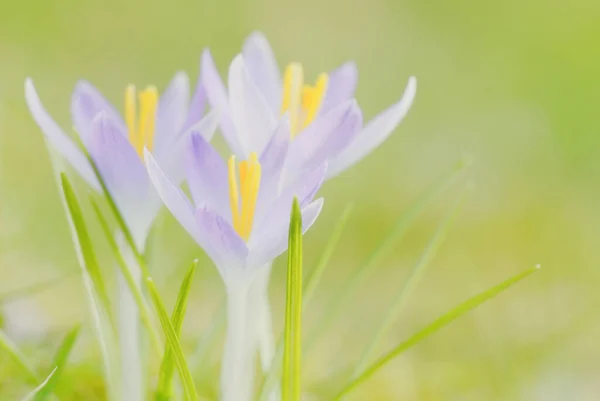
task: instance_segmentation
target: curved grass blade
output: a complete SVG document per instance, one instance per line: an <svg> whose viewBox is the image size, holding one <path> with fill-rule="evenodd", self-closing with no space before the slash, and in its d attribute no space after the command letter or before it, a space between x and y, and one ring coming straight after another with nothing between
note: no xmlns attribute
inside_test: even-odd
<svg viewBox="0 0 600 401"><path fill-rule="evenodd" d="M179 342L176 330L173 326L160 296L151 278L147 278L146 283L151 297L158 314L167 342L173 353L173 358L180 375L187 401L198 401L197 393L194 382L189 369Z"/></svg>
<svg viewBox="0 0 600 401"><path fill-rule="evenodd" d="M87 296L94 325L95 332L99 342L104 364L104 373L108 395L106 399L117 401L120 387L120 379L118 375L118 368L116 355L114 351L117 349L116 330L109 310L101 300L102 296L98 295L94 281L88 272L87 260L90 260L93 265L97 265L94 253L88 242L86 248L81 241L78 230L74 223L74 218L70 205L78 205L75 195L64 171L62 159L58 157L52 147L47 143L48 150L50 154L57 185L61 190L61 201L66 215L77 257L82 273L82 277ZM80 228L85 228L85 224L80 224ZM69 196L70 202L67 201L67 192Z"/></svg>
<svg viewBox="0 0 600 401"><path fill-rule="evenodd" d="M44 387L48 384L50 380L56 372L57 368L54 368L54 369L46 379L41 383L32 391L23 398L22 401L32 401L38 392L39 392L44 389Z"/></svg>
<svg viewBox="0 0 600 401"><path fill-rule="evenodd" d="M307 308L314 294L323 274L336 247L353 208L353 204L349 203L345 208L339 218L315 268L311 271L303 290L303 308ZM267 394L277 382L277 378L281 371L283 362L283 338L280 338L277 345L276 351L271 369L263 375L261 383L259 387L258 400L266 400Z"/></svg>
<svg viewBox="0 0 600 401"><path fill-rule="evenodd" d="M114 238L106 220L103 215L99 206L93 198L90 198L90 201L103 231L111 249L117 260L120 270L128 285L129 289L133 295L140 313L140 317L149 334L150 341L154 350L161 359L163 355L162 348L162 343L151 317L150 309L142 293L141 288L139 288L123 255L120 248Z"/></svg>
<svg viewBox="0 0 600 401"><path fill-rule="evenodd" d="M78 325L68 333L63 340L56 353L51 366L54 366L54 369L43 385L33 397L33 401L44 401L51 395L56 385L65 366L78 336L80 328L80 326Z"/></svg>
<svg viewBox="0 0 600 401"><path fill-rule="evenodd" d="M407 232L416 218L464 173L470 165L470 159L463 158L454 167L450 172L435 183L414 203L408 211L399 218L392 229L384 239L359 267L353 273L339 292L333 299L332 305L328 309L319 323L309 336L306 342L306 352L311 349L317 338L335 320L342 306L359 285L377 265L379 261Z"/></svg>
<svg viewBox="0 0 600 401"><path fill-rule="evenodd" d="M27 380L32 383L37 383L40 381L37 375L33 369L28 363L26 358L19 349L6 334L3 330L0 329L0 350L4 350L8 355L13 362L21 369L26 376Z"/></svg>
<svg viewBox="0 0 600 401"><path fill-rule="evenodd" d="M333 401L338 401L372 376L394 359L415 345L431 335L435 333L458 318L498 295L518 282L539 270L539 266L536 266L514 276L474 296L460 304L450 311L439 317L431 323L404 341L371 365L355 378L346 385L333 399Z"/></svg>
<svg viewBox="0 0 600 401"><path fill-rule="evenodd" d="M423 275L428 266L435 256L443 243L451 226L454 222L466 198L467 191L465 190L448 215L439 225L430 241L427 245L418 262L410 274L404 285L393 300L381 325L374 335L364 351L351 377L357 377L364 369L371 360L381 341L387 334L403 308L407 300Z"/></svg>
<svg viewBox="0 0 600 401"><path fill-rule="evenodd" d="M167 342L165 349L164 355L159 374L159 381L156 396L156 401L168 401L172 394L172 381L175 365L173 351ZM172 325L177 336L180 336L181 327L185 316L187 306L187 302L193 277L197 266L197 261L194 262L185 277L181 285L178 296L171 318Z"/></svg>
<svg viewBox="0 0 600 401"><path fill-rule="evenodd" d="M283 373L282 378L282 401L300 401L301 397L300 381L301 377L302 305L302 221L300 207L297 199L295 197L292 207L289 232L288 261L286 297L286 308L284 338Z"/></svg>

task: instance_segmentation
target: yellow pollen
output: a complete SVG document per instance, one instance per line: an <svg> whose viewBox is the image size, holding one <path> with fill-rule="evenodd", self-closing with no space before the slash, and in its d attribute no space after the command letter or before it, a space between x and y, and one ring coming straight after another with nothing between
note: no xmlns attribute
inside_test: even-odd
<svg viewBox="0 0 600 401"><path fill-rule="evenodd" d="M143 154L144 146L152 151L155 131L155 121L158 102L158 90L153 86L149 86L138 94L139 108L139 119L137 113L137 106L135 97L136 90L134 85L128 85L125 91L125 118L128 131L129 140L140 157L143 158Z"/></svg>
<svg viewBox="0 0 600 401"><path fill-rule="evenodd" d="M235 230L246 242L249 239L252 228L257 199L260 186L261 172L261 166L258 161L256 153L252 152L248 160L239 163L239 189L238 186L238 178L236 172L236 167L235 156L231 156L228 161L228 178L229 184L230 204L232 215L232 223Z"/></svg>
<svg viewBox="0 0 600 401"><path fill-rule="evenodd" d="M282 113L289 112L291 135L293 139L300 131L308 126L315 118L322 104L323 99L326 92L328 81L328 75L323 73L319 75L315 85L312 86L304 84L303 69L299 63L292 63L285 69L283 82Z"/></svg>

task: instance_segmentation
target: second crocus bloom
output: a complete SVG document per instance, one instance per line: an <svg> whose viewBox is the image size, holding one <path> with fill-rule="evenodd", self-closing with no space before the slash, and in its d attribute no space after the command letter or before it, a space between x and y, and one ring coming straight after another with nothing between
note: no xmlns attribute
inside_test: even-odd
<svg viewBox="0 0 600 401"><path fill-rule="evenodd" d="M322 199L313 200L325 177L327 167L325 162L300 176L292 184L282 185L283 167L287 159L289 144L289 121L283 117L275 126L268 142L261 153L250 152L247 159L238 160L234 155L225 160L199 135L192 135L186 158L186 176L193 203L167 175L149 152L145 154L148 171L158 193L172 214L212 259L224 281L228 297L228 325L225 350L222 367L222 389L224 401L242 401L251 399L255 350L252 338L255 332L249 321L250 312L249 293L252 284L264 269L268 268L273 260L287 249L290 214L293 198L297 197L300 204L305 231L311 227L320 213L323 203Z"/></svg>

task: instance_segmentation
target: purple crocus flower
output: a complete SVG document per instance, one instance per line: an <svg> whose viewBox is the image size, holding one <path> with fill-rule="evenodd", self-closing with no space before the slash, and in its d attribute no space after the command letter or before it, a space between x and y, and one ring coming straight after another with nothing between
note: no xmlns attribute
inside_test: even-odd
<svg viewBox="0 0 600 401"><path fill-rule="evenodd" d="M222 368L222 383L223 401L243 401L251 399L255 343L252 337L255 332L249 295L250 288L257 276L270 265L271 261L287 249L290 210L294 196L299 199L303 222L303 231L309 230L322 209L323 199L313 200L326 175L326 162L303 175L290 185L282 185L282 168L286 160L290 139L288 119L284 117L276 125L269 141L260 155L252 151L246 160L240 162L238 175L235 156L231 156L226 162L209 143L199 135L193 133L186 157L187 182L193 199L193 204L175 182L171 181L150 153L146 151L146 161L150 177L166 206L180 223L212 259L224 281L228 297L228 328Z"/></svg>
<svg viewBox="0 0 600 401"><path fill-rule="evenodd" d="M80 141L96 163L103 178L139 248L143 250L148 231L162 203L150 183L143 161L143 149L148 148L163 167L177 183L183 181L183 171L181 159L184 149L185 137L193 130L199 131L208 139L214 134L218 120L212 112L202 119L206 100L205 93L199 83L190 103L189 80L185 73L179 71L159 99L156 88L150 86L138 94L139 106L135 98L135 88L131 85L125 90L125 120L91 83L84 81L78 82L72 95L71 110L73 125L79 136ZM101 187L88 160L75 143L49 115L40 100L32 81L29 77L25 83L26 100L33 117L48 141L96 191L100 191ZM135 113L139 107L139 116Z"/></svg>
<svg viewBox="0 0 600 401"><path fill-rule="evenodd" d="M162 203L149 179L143 160L143 150L148 148L176 183L183 180L182 156L190 131L198 131L208 140L215 131L218 121L213 112L202 119L206 100L205 93L199 83L190 102L189 96L189 80L185 73L176 74L160 99L155 87L149 87L139 93L137 103L135 87L131 85L126 88L124 120L106 99L90 83L83 81L77 83L72 97L71 108L73 125L82 144L93 159L131 234L139 251L143 252L150 227ZM122 379L121 398L132 401L141 401L146 398L144 386L144 368L141 347L139 312L135 301L125 280L119 275L118 285L120 365ZM95 190L101 191L101 186L87 158L74 142L49 115L40 101L32 81L29 77L25 83L26 101L33 116L51 146L55 148ZM129 248L123 246L123 252L133 275L140 285L141 273Z"/></svg>
<svg viewBox="0 0 600 401"><path fill-rule="evenodd" d="M320 74L314 86L305 84L302 66L297 63L288 64L282 76L270 45L262 33L254 32L246 40L241 54L235 57L229 69L227 89L222 81L209 51L205 50L202 59L201 80L206 89L209 103L222 111L221 130L231 149L237 155L246 157L250 151L260 152L265 147L279 115L289 113L292 140L285 175L293 179L299 174L327 160L329 164L327 178L333 177L355 164L386 140L405 116L412 104L416 91L416 78L410 77L403 96L394 104L363 126L362 112L353 98L358 78L358 72L354 62L348 62L327 74Z"/></svg>

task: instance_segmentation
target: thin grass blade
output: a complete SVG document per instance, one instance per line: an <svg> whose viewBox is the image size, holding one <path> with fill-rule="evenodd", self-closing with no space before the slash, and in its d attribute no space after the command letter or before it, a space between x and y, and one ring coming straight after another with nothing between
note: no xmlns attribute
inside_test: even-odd
<svg viewBox="0 0 600 401"><path fill-rule="evenodd" d="M333 399L333 401L338 401L362 384L394 359L412 347L457 319L489 300L493 298L522 280L539 270L539 266L536 266L512 277L472 297L436 319L431 323L394 348L378 360L372 364L359 375L348 383Z"/></svg>
<svg viewBox="0 0 600 401"><path fill-rule="evenodd" d="M30 365L26 358L13 341L8 337L4 331L0 329L0 350L3 350L10 358L22 371L24 373L27 380L32 383L38 383L40 380L34 370Z"/></svg>
<svg viewBox="0 0 600 401"><path fill-rule="evenodd" d="M288 261L286 297L286 308L284 338L283 372L282 381L282 401L300 401L301 397L300 381L301 377L301 352L302 332L301 328L302 320L302 223L300 207L297 199L295 197L292 207L289 232Z"/></svg>
<svg viewBox="0 0 600 401"><path fill-rule="evenodd" d="M162 358L163 354L162 349L162 344L160 337L153 321L150 309L143 294L131 272L121 251L121 247L119 247L99 206L93 198L89 198L98 220L111 249L117 260L118 265L122 274L126 281L130 290L133 295L140 313L140 317L144 325L148 331L151 344L157 355Z"/></svg>
<svg viewBox="0 0 600 401"><path fill-rule="evenodd" d="M399 218L392 229L384 239L352 275L334 298L333 302L313 331L308 337L305 347L306 353L311 348L320 334L325 331L338 315L342 306L355 291L358 286L371 272L376 267L378 262L385 254L389 250L407 233L412 224L420 214L454 183L470 166L470 159L464 158L456 164L453 169L434 184L414 203L408 211Z"/></svg>
<svg viewBox="0 0 600 401"><path fill-rule="evenodd" d="M57 368L54 368L54 369L45 380L41 383L33 390L22 399L22 401L33 401L33 400L37 393L41 391L48 384L50 380L56 372Z"/></svg>
<svg viewBox="0 0 600 401"><path fill-rule="evenodd" d="M16 299L23 298L42 292L56 285L61 283L67 279L81 273L81 270L74 270L56 277L36 283L25 286L21 288L13 289L0 294L0 304L8 303Z"/></svg>
<svg viewBox="0 0 600 401"><path fill-rule="evenodd" d="M416 265L413 269L404 285L393 300L383 321L379 328L375 332L371 340L365 349L353 373L353 377L357 377L364 369L371 360L382 340L387 334L403 308L406 302L419 282L430 263L434 258L444 241L450 228L454 222L466 198L467 190L465 190L448 215L439 225Z"/></svg>
<svg viewBox="0 0 600 401"><path fill-rule="evenodd" d="M173 353L173 359L180 375L187 401L198 401L197 393L194 382L180 344L177 333L169 317L158 291L151 278L147 278L147 286L155 307L158 313L161 324L167 340L167 342Z"/></svg>
<svg viewBox="0 0 600 401"><path fill-rule="evenodd" d="M303 308L306 309L315 293L324 271L328 265L330 260L342 234L353 208L353 204L351 203L346 206L341 214L315 267L309 275L303 290ZM263 375L261 383L259 387L258 400L265 400L270 391L277 382L283 363L283 338L281 337L277 344L276 350L271 369Z"/></svg>
<svg viewBox="0 0 600 401"><path fill-rule="evenodd" d="M58 349L53 360L52 365L54 368L50 376L46 380L43 385L33 397L33 401L44 401L51 395L59 380L61 374L68 360L68 358L74 346L79 333L80 328L79 324L66 335Z"/></svg>
<svg viewBox="0 0 600 401"><path fill-rule="evenodd" d="M177 336L179 338L182 325L185 315L187 307L187 302L192 282L198 261L194 261L192 265L181 284L178 296L171 318L172 325ZM175 363L172 349L167 342L165 349L164 355L159 374L159 381L156 396L156 401L168 401L172 395L172 379L175 368Z"/></svg>

